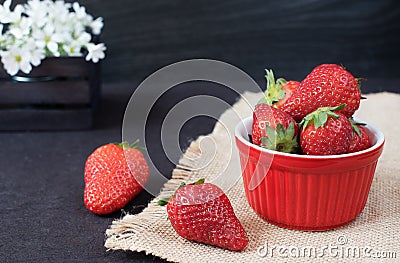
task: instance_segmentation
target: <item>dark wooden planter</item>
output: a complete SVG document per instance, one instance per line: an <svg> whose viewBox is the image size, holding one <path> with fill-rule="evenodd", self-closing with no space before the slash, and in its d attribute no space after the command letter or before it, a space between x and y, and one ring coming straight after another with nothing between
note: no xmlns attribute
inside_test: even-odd
<svg viewBox="0 0 400 263"><path fill-rule="evenodd" d="M0 130L6 131L19 130L71 130L88 129L92 127L93 123L93 117L97 102L100 95L100 83L99 64L86 62L84 58L80 57L62 57L58 58L45 58L39 67L35 67L28 75L22 73L17 76L10 77L0 64Z"/></svg>

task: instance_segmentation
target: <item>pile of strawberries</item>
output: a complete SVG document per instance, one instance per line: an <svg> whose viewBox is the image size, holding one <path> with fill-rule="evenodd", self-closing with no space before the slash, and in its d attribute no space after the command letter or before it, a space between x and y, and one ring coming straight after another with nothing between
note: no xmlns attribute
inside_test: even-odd
<svg viewBox="0 0 400 263"><path fill-rule="evenodd" d="M272 150L289 153L312 155L334 155L360 151L370 147L371 143L366 130L361 123L354 122L352 116L359 107L361 98L360 85L360 79L355 78L352 74L341 66L334 64L322 64L313 69L309 75L302 81L287 81L282 78L275 80L272 70L266 70L267 88L265 95L256 106L253 113L252 142L257 145Z"/></svg>

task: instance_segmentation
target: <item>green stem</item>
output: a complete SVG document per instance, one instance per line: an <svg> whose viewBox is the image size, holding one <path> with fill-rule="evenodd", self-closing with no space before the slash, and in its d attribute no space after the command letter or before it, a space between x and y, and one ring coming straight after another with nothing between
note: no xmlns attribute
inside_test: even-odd
<svg viewBox="0 0 400 263"><path fill-rule="evenodd" d="M131 148L136 149L140 151L145 151L146 149L140 146L139 145L139 140L136 140L134 143L130 144L128 143L130 142L124 141L120 143L112 143L124 149Z"/></svg>
<svg viewBox="0 0 400 263"><path fill-rule="evenodd" d="M166 198L161 199L157 201L157 204L161 206L163 206L167 205L169 201L175 194L177 190L185 186L186 186L186 184L185 182L181 182L179 186L175 192L174 193L174 194ZM199 185L204 183L206 179L202 178L188 185Z"/></svg>
<svg viewBox="0 0 400 263"><path fill-rule="evenodd" d="M266 74L265 77L267 81L267 87L263 98L257 103L259 104L263 103L271 106L272 105L277 102L281 99L284 98L286 93L282 88L287 82L285 79L281 78L275 80L275 78L272 70L265 69Z"/></svg>

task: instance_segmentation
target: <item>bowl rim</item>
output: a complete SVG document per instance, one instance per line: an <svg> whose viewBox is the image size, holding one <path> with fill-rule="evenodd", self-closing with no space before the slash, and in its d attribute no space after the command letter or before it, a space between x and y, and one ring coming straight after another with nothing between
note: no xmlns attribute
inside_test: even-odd
<svg viewBox="0 0 400 263"><path fill-rule="evenodd" d="M241 142L247 146L255 149L262 152L275 155L285 156L293 158L304 159L318 159L322 160L333 159L337 159L348 158L356 156L360 156L374 151L378 149L384 145L385 139L384 134L378 129L374 126L368 123L357 118L354 118L355 121L366 124L364 127L371 133L375 135L376 139L376 143L370 147L364 150L356 152L334 155L306 155L289 153L285 153L267 149L256 145L252 143L243 137L241 134L249 130L247 128L249 124L251 132L251 124L254 116L250 116L241 120L235 127L234 133L236 138Z"/></svg>

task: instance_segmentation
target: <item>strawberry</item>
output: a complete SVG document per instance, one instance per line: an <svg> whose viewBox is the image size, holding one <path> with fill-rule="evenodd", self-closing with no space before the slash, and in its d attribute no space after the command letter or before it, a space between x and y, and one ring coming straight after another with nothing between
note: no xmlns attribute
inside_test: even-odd
<svg viewBox="0 0 400 263"><path fill-rule="evenodd" d="M350 73L341 66L334 64L322 64L313 69L311 73L302 81L299 86L285 104L280 107L281 109L293 117L296 121L300 121L308 114L321 107L333 107L345 104L347 105L339 112L350 118L359 107L361 97L361 93L359 87L359 81Z"/></svg>
<svg viewBox="0 0 400 263"><path fill-rule="evenodd" d="M299 86L300 82L292 80L288 81L282 78L278 78L276 81L272 70L266 70L266 75L265 76L267 80L267 88L265 92L265 97L258 103L265 103L269 105L273 105L275 107L280 108L289 98Z"/></svg>
<svg viewBox="0 0 400 263"><path fill-rule="evenodd" d="M300 83L300 82L292 80L286 82L286 84L282 86L282 90L285 92L285 96L273 105L276 106L274 107L281 108L292 95L297 88L299 87Z"/></svg>
<svg viewBox="0 0 400 263"><path fill-rule="evenodd" d="M252 142L257 145L273 150L290 153L296 152L298 148L298 126L294 119L284 112L278 109L263 103L257 104L253 113L252 136Z"/></svg>
<svg viewBox="0 0 400 263"><path fill-rule="evenodd" d="M84 194L84 203L88 210L97 214L108 214L116 211L122 208L137 195L140 193L149 177L149 170L145 159L135 143L132 145L125 142L119 144L110 144L104 145L96 149L88 158L85 165L84 178L85 183Z"/></svg>
<svg viewBox="0 0 400 263"><path fill-rule="evenodd" d="M349 153L363 150L369 148L371 145L370 139L366 129L362 126L366 124L364 124L355 122L353 119L350 119L350 123L352 124L353 130L353 136L350 144Z"/></svg>
<svg viewBox="0 0 400 263"><path fill-rule="evenodd" d="M304 118L300 124L302 128L300 132L300 142L303 153L310 155L328 155L343 154L348 152L352 138L352 127L350 122L346 116L339 112L341 110L346 106L344 104L337 107L322 107L311 113Z"/></svg>
<svg viewBox="0 0 400 263"><path fill-rule="evenodd" d="M236 216L228 198L222 190L216 185L209 183L204 183L204 179L201 179L193 184L185 185L183 182L173 196L168 199L163 199L158 201L159 206L167 204L167 210L169 221L176 232L182 237L188 240L194 241L216 246L234 251L239 251L244 249L248 243L248 237L242 225Z"/></svg>

